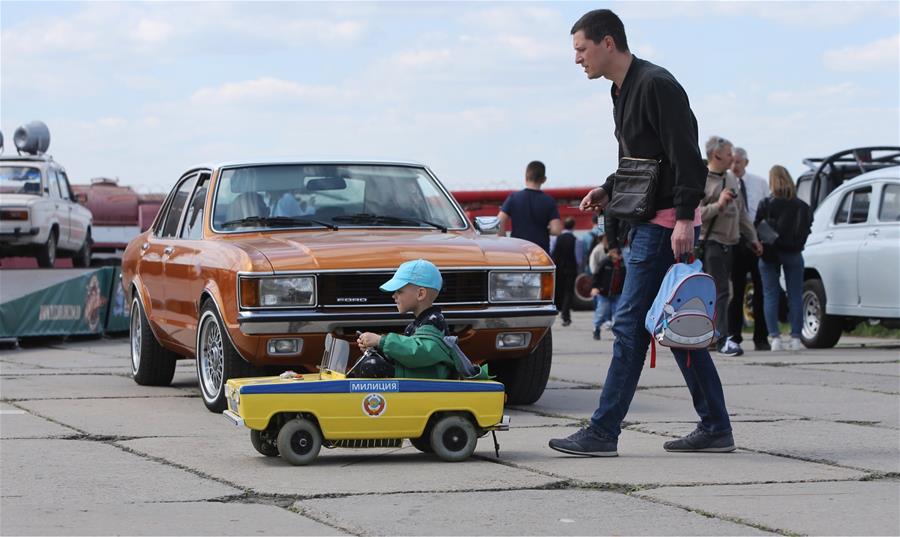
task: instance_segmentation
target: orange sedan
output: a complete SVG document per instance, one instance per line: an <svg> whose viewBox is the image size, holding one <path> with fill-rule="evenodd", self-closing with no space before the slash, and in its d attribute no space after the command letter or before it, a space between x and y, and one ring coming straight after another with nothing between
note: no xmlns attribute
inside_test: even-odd
<svg viewBox="0 0 900 537"><path fill-rule="evenodd" d="M152 227L129 243L123 258L122 283L131 303L131 358L134 380L141 385L169 385L177 358L196 358L198 379L204 403L214 413L225 409L224 383L231 378L254 376L287 368L312 370L321 358L326 334L353 341L357 331L400 331L413 317L397 312L390 295L377 289L402 262L425 257L440 268L445 282L437 301L465 353L474 360L491 362L491 369L505 385L510 403L528 404L539 399L546 385L553 355L550 328L557 312L553 304L554 264L540 247L522 240L496 237L496 218L477 218L474 226L450 194L426 166L406 162L285 162L228 164L190 169L180 178L165 201Z"/></svg>

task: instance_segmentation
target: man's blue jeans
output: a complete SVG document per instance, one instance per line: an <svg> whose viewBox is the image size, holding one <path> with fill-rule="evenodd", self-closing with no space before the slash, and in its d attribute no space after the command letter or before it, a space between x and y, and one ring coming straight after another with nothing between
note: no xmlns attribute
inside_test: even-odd
<svg viewBox="0 0 900 537"><path fill-rule="evenodd" d="M627 413L641 375L651 337L644 327L645 317L660 287L663 277L674 261L671 239L672 230L654 224L640 223L632 227L631 251L627 263L627 271L613 329L616 338L613 348L613 355L599 400L599 404L591 419L593 428L612 439L617 439L621 431L621 424ZM690 350L691 361L690 368L686 366L687 350L671 349L692 397L694 407L700 418L699 427L709 433L726 433L732 431L720 379L708 350Z"/></svg>
<svg viewBox="0 0 900 537"><path fill-rule="evenodd" d="M764 311L766 324L770 337L777 337L779 333L778 314L780 293L779 270L783 266L786 284L786 291L788 302L788 317L791 327L791 337L800 338L803 323L802 304L804 261L801 252L777 252L778 261L770 262L759 259L759 265L764 293Z"/></svg>

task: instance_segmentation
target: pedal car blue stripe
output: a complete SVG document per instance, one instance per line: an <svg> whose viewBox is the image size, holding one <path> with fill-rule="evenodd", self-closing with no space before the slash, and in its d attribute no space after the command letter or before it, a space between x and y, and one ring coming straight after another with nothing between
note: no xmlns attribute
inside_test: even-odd
<svg viewBox="0 0 900 537"><path fill-rule="evenodd" d="M351 393L351 382L360 382L356 380L336 380L332 381L315 381L301 382L245 385L240 388L240 394L281 394L304 393ZM461 381L402 380L398 380L399 390L384 390L374 389L369 391L376 392L388 391L411 392L488 392L503 391L503 385L495 382Z"/></svg>

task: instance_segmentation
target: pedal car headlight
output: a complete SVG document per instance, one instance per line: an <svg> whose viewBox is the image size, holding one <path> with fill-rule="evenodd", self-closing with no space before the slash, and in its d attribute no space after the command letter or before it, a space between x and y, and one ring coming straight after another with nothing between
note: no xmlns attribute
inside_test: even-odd
<svg viewBox="0 0 900 537"><path fill-rule="evenodd" d="M491 272L489 280L489 300L493 302L512 302L546 300L552 299L553 283L553 272L532 272Z"/></svg>
<svg viewBox="0 0 900 537"><path fill-rule="evenodd" d="M242 307L305 307L314 306L316 302L315 291L315 278L311 276L289 276L285 277L264 277L260 278L240 277L240 303Z"/></svg>

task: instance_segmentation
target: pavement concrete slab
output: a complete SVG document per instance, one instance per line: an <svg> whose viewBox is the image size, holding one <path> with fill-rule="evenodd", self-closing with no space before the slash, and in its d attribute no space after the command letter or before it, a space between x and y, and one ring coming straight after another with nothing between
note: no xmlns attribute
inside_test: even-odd
<svg viewBox="0 0 900 537"><path fill-rule="evenodd" d="M111 398L183 396L200 395L195 376L187 377L176 377L170 387L138 386L132 379L121 375L101 374L75 374L53 375L6 376L2 378L2 397L7 400L64 399L91 398Z"/></svg>
<svg viewBox="0 0 900 537"><path fill-rule="evenodd" d="M671 398L656 395L657 388L639 390L632 401L625 421L631 423L670 421L695 423L698 418L689 399L690 395L687 386L671 389L675 393L682 393L687 399L685 403L678 403ZM597 388L584 389L554 390L545 392L539 401L529 406L513 407L529 412L533 412L551 416L580 420L589 418L597 406L601 390ZM775 419L780 419L793 416L772 412L741 407L732 404L728 399L729 391L725 392L731 419L735 421Z"/></svg>
<svg viewBox="0 0 900 537"><path fill-rule="evenodd" d="M716 366L723 384L726 388L736 385L754 385L791 384L836 387L895 394L900 393L900 377L864 374L853 372L844 372L793 366L775 367L761 364L753 365L724 365L720 363Z"/></svg>
<svg viewBox="0 0 900 537"><path fill-rule="evenodd" d="M242 493L238 489L125 451L107 443L95 441L78 440L41 439L37 440L2 440L3 463L0 469L3 485L2 498L37 504L89 506L100 503L117 503L202 500Z"/></svg>
<svg viewBox="0 0 900 537"><path fill-rule="evenodd" d="M831 364L821 364L805 365L795 366L799 369L820 370L857 373L871 375L879 375L895 377L900 377L900 360L895 362L879 363L853 363Z"/></svg>
<svg viewBox="0 0 900 537"><path fill-rule="evenodd" d="M231 438L225 441L217 437L199 437L179 438L177 442L164 438L152 438L127 441L121 444L135 451L191 468L206 475L219 477L237 485L261 493L311 496L341 493L379 493L476 490L546 486L559 480L526 470L512 468L476 458L460 463L446 463L432 455L420 453L406 441L401 449L323 449L313 464L301 467L291 465L279 457L267 458L257 453L251 445L248 430L233 428ZM479 448L493 452L490 436L479 440Z"/></svg>
<svg viewBox="0 0 900 537"><path fill-rule="evenodd" d="M735 385L726 387L725 395L729 411L738 407L749 408L771 412L836 421L870 422L883 427L896 428L900 427L900 406L895 395L876 393L850 389L819 386L774 384L766 386L753 386ZM649 390L652 394L688 400L690 396L686 389L673 389L662 388Z"/></svg>
<svg viewBox="0 0 900 537"><path fill-rule="evenodd" d="M108 399L81 399L24 401L17 404L39 415L52 418L61 423L93 435L140 437L165 436L169 437L186 436L215 436L225 438L233 434L233 427L222 415L209 412L198 397L134 397L117 399L113 405ZM156 419L146 419L150 414Z"/></svg>
<svg viewBox="0 0 900 537"><path fill-rule="evenodd" d="M556 389L566 389L574 387L585 387L590 384L584 383L577 383L550 378L547 383L545 389L549 390Z"/></svg>
<svg viewBox="0 0 900 537"><path fill-rule="evenodd" d="M510 417L510 428L537 427L570 426L577 426L576 420L565 418L556 418L543 416L530 412L508 408L503 412Z"/></svg>
<svg viewBox="0 0 900 537"><path fill-rule="evenodd" d="M900 474L900 445L897 431L878 427L825 421L803 420L790 420L774 422L752 422L735 424L734 433L736 444L743 448L870 471ZM635 426L639 430L673 436L683 436L692 430L693 426L685 424L669 424L658 423Z"/></svg>
<svg viewBox="0 0 900 537"><path fill-rule="evenodd" d="M424 493L404 495L400 498L382 495L366 497L364 501L355 497L303 500L294 505L300 512L338 524L358 535L639 535L758 535L766 533L746 525L707 517L675 507L655 504L620 493L597 490L522 490L514 492L514 502L509 492Z"/></svg>
<svg viewBox="0 0 900 537"><path fill-rule="evenodd" d="M58 424L43 418L34 415L25 410L0 402L0 438L4 439L17 438L21 439L28 438L42 438L64 436L77 434L76 430Z"/></svg>
<svg viewBox="0 0 900 537"><path fill-rule="evenodd" d="M578 430L555 427L544 429L521 429L498 433L501 461L517 468L529 469L565 479L574 479L594 483L609 483L625 485L683 485L760 482L858 479L865 476L865 472L740 450L724 454L700 453L668 453L661 447L669 437L629 430L624 430L618 441L618 458L598 458L573 456L551 450L547 444L550 439L564 437ZM491 442L480 442L476 450L477 454L489 460L495 458Z"/></svg>
<svg viewBox="0 0 900 537"><path fill-rule="evenodd" d="M276 535L345 535L345 533L278 506L258 504L209 502L101 503L69 509L52 502L32 503L3 498L3 535L253 535L257 534Z"/></svg>
<svg viewBox="0 0 900 537"><path fill-rule="evenodd" d="M747 353L739 358L743 363L751 364L758 363L797 365L802 364L865 362L883 362L897 360L898 351L893 348L868 348L862 353L857 345L853 347L840 347L829 349L806 349L796 352L786 351L774 352L768 351Z"/></svg>
<svg viewBox="0 0 900 537"><path fill-rule="evenodd" d="M900 481L884 481L760 484L737 486L716 486L654 489L637 493L641 497L653 498L688 508L757 524L784 532L812 535L900 535Z"/></svg>

